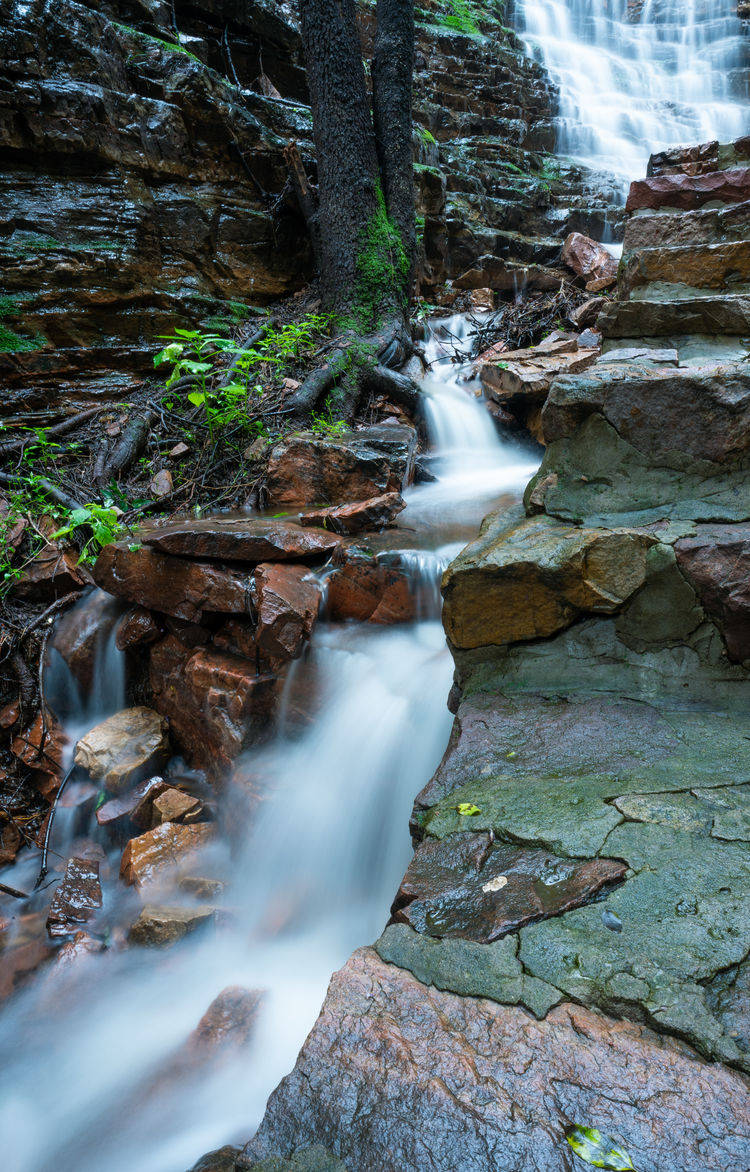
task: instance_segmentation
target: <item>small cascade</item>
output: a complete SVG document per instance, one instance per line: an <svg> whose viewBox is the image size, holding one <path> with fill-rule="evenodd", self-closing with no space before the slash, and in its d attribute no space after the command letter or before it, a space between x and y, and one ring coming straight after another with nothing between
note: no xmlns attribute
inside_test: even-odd
<svg viewBox="0 0 750 1172"><path fill-rule="evenodd" d="M544 65L560 89L557 152L621 177L624 190L632 179L645 174L649 154L671 147L714 140L729 142L747 133L750 126L750 96L748 89L750 46L737 13L737 0L516 0L518 24L529 52Z"/></svg>

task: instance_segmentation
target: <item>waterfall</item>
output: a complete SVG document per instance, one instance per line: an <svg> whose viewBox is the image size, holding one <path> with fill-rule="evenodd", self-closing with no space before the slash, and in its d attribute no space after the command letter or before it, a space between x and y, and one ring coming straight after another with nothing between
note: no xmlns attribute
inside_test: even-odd
<svg viewBox="0 0 750 1172"><path fill-rule="evenodd" d="M560 88L557 149L560 154L621 177L624 189L631 180L645 174L649 154L665 148L713 140L732 141L750 130L750 98L748 87L750 44L737 13L737 0L517 0L516 9L520 31L530 54L543 64Z"/></svg>

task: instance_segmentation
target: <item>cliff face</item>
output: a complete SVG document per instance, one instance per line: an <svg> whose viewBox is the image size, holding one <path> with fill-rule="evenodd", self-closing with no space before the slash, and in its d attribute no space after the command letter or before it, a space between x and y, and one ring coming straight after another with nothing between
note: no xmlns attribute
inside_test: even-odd
<svg viewBox="0 0 750 1172"><path fill-rule="evenodd" d="M112 0L96 5L74 0L6 0L0 42L0 143L2 147L0 253L4 276L0 316L0 373L18 410L38 406L64 391L69 410L94 397L121 397L148 373L158 336L178 324L228 327L247 316L248 306L266 304L306 284L313 270L303 221L287 188L283 148L290 138L298 142L311 178L316 173L300 41L291 4L261 0L178 2ZM583 175L550 169L556 94L540 67L525 57L516 35L502 24L502 5L489 6L481 25L468 32L445 24L445 6L431 1L419 9L415 115L415 177L424 238L423 293L429 299L447 278L456 278L484 254L543 265L558 257L560 238L570 227L601 227L607 203L588 189ZM366 51L372 11L363 5L361 25Z"/></svg>
<svg viewBox="0 0 750 1172"><path fill-rule="evenodd" d="M183 44L178 48L170 4L114 1L106 4L11 2L0 38L3 85L0 257L4 272L0 373L13 388L19 405L36 404L45 393L75 387L78 396L122 393L149 364L156 336L180 321L244 317L247 302L265 301L298 287L309 271L309 255L301 220L294 214L271 217L271 203L284 184L283 140L309 132L309 112L297 99L304 96L304 77L298 63L298 40L285 6L263 2L219 4L176 5ZM219 71L228 69L226 44L241 81L247 85L258 76L259 62L289 99L271 102L260 93L241 92Z"/></svg>

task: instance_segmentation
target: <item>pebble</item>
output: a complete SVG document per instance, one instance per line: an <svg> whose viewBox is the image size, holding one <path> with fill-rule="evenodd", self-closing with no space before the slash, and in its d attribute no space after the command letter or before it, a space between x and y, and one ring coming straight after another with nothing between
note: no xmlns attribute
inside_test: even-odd
<svg viewBox="0 0 750 1172"><path fill-rule="evenodd" d="M619 933L623 932L623 926L622 922L613 912L608 909L604 909L601 914L602 921L605 927L612 931Z"/></svg>

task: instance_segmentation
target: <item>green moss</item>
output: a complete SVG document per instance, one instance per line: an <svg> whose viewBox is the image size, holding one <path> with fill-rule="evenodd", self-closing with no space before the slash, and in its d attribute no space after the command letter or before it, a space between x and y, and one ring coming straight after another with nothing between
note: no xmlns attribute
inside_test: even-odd
<svg viewBox="0 0 750 1172"><path fill-rule="evenodd" d="M378 321L384 306L393 305L394 298L405 303L407 299L407 284L409 273L409 261L398 230L388 215L382 190L378 184L377 191L377 208L363 234L362 243L357 260L357 279L355 297L355 312L358 327L368 328Z"/></svg>
<svg viewBox="0 0 750 1172"><path fill-rule="evenodd" d="M157 45L166 50L183 54L199 64L203 64L197 56L178 43L164 40L136 29L130 26L116 22L112 22L114 27L128 34Z"/></svg>
<svg viewBox="0 0 750 1172"><path fill-rule="evenodd" d="M106 239L72 243L62 242L52 237L31 233L25 233L19 241L13 240L13 247L17 253L23 256L30 255L41 252L59 250L73 252L110 251L108 252L122 251L124 245L117 241Z"/></svg>
<svg viewBox="0 0 750 1172"><path fill-rule="evenodd" d="M38 334L33 338L23 338L0 322L0 353L15 353L35 351L41 349L46 340L42 335Z"/></svg>
<svg viewBox="0 0 750 1172"><path fill-rule="evenodd" d="M416 129L419 136L425 143L436 144L437 141L433 134L426 128L419 126Z"/></svg>

